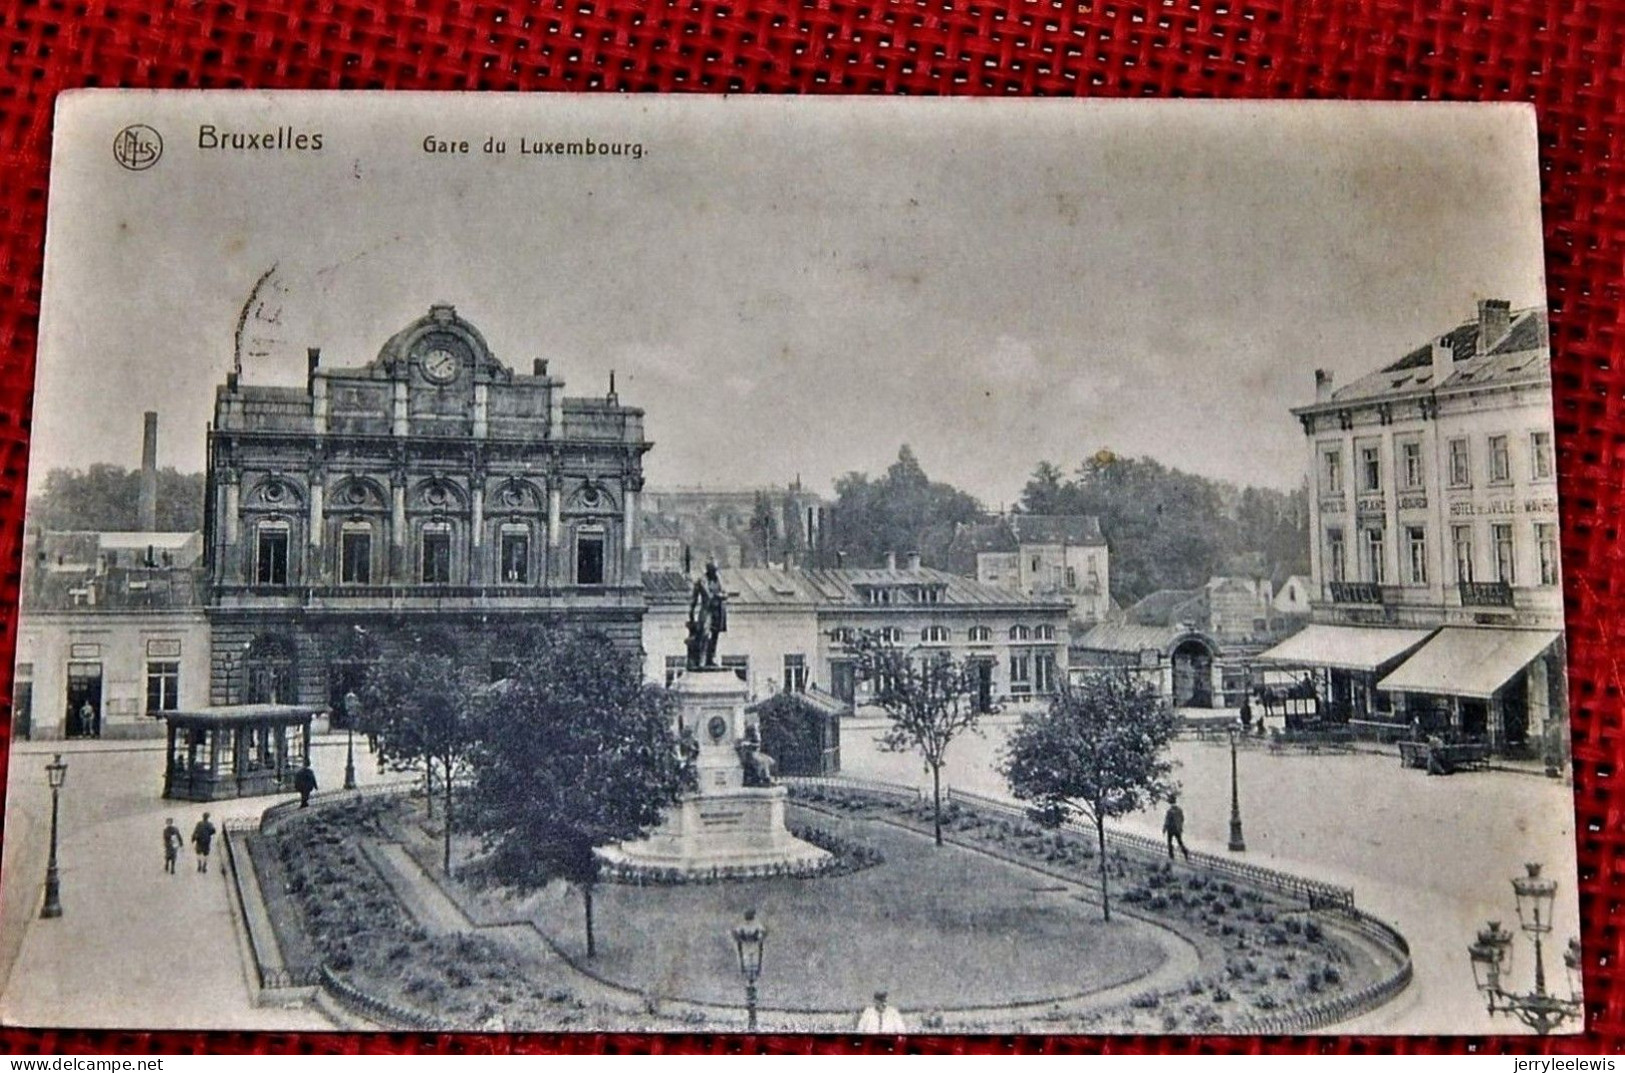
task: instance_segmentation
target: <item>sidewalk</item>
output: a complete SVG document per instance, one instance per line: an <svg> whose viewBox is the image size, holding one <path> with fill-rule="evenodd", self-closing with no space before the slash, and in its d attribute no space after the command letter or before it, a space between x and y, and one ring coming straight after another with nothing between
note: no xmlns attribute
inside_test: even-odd
<svg viewBox="0 0 1625 1073"><path fill-rule="evenodd" d="M77 743L61 802L59 855L63 916L53 920L38 919L51 798L43 776L14 778L8 797L6 831L34 831L26 846L7 840L1 899L6 929L25 928L20 938L7 934L6 944L16 944L16 958L0 989L0 1022L18 1026L153 1029L332 1030L332 1024L316 1010L252 1006L217 839L208 874L197 874L189 843L173 876L163 871L160 835L165 817L173 817L185 837L205 810L218 828L228 820L253 818L285 797L261 797L200 804L160 800L161 753L126 748L133 743ZM344 758L342 734L316 751L315 765L322 787L341 786ZM365 783L376 780L376 766L363 751L357 758L358 774ZM33 743L43 752L71 752L59 743ZM27 773L13 764L14 776ZM95 749L96 744L127 747Z"/></svg>

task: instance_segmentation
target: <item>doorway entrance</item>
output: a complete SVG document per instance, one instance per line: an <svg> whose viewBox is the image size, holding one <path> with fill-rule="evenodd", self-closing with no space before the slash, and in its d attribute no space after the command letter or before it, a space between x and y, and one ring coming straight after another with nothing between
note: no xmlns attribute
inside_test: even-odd
<svg viewBox="0 0 1625 1073"><path fill-rule="evenodd" d="M1213 657L1211 650L1199 640L1189 639L1177 646L1172 655L1173 687L1174 707L1212 708L1213 704L1212 675Z"/></svg>
<svg viewBox="0 0 1625 1073"><path fill-rule="evenodd" d="M993 704L993 661L985 659L978 659L973 661L975 669L975 690L976 712L986 713L991 711Z"/></svg>
<svg viewBox="0 0 1625 1073"><path fill-rule="evenodd" d="M102 665L98 663L69 663L66 704L65 735L70 738L96 738L100 736L103 703L102 692Z"/></svg>

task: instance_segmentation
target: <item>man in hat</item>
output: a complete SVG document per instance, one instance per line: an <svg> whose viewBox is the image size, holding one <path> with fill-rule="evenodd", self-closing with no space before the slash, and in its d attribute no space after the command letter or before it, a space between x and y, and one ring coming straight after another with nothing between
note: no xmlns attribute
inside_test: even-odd
<svg viewBox="0 0 1625 1073"><path fill-rule="evenodd" d="M1174 849L1176 842L1185 859L1189 861L1190 855L1183 840L1184 814L1182 809L1177 803L1177 795L1170 795L1169 806L1165 814L1163 829L1167 842L1169 859L1174 860Z"/></svg>

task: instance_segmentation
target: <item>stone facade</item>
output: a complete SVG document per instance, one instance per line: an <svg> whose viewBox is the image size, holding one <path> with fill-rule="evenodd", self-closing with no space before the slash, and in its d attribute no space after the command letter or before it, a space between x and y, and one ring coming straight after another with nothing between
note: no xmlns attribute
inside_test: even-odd
<svg viewBox="0 0 1625 1073"><path fill-rule="evenodd" d="M387 341L374 359L362 365L328 368L312 349L305 388L252 386L233 373L218 390L209 442L205 541L210 572L208 611L213 633L211 702L330 703L357 685L366 665L417 641L452 644L477 666L502 663L519 628L561 620L602 628L630 651L638 646L643 608L638 517L645 441L641 410L622 406L613 389L598 397L565 397L564 384L539 358L528 375L516 373L495 356L479 331L448 305L437 305Z"/></svg>

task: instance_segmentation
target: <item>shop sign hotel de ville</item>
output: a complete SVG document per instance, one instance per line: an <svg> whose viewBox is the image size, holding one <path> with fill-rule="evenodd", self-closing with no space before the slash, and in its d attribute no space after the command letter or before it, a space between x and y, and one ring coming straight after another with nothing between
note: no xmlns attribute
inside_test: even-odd
<svg viewBox="0 0 1625 1073"><path fill-rule="evenodd" d="M90 91L65 94L57 107L0 877L0 1016L7 1024L145 1029L911 1033L1547 1033L1579 1030L1579 943L1557 487L1533 112L1517 106L1135 103Z"/></svg>

